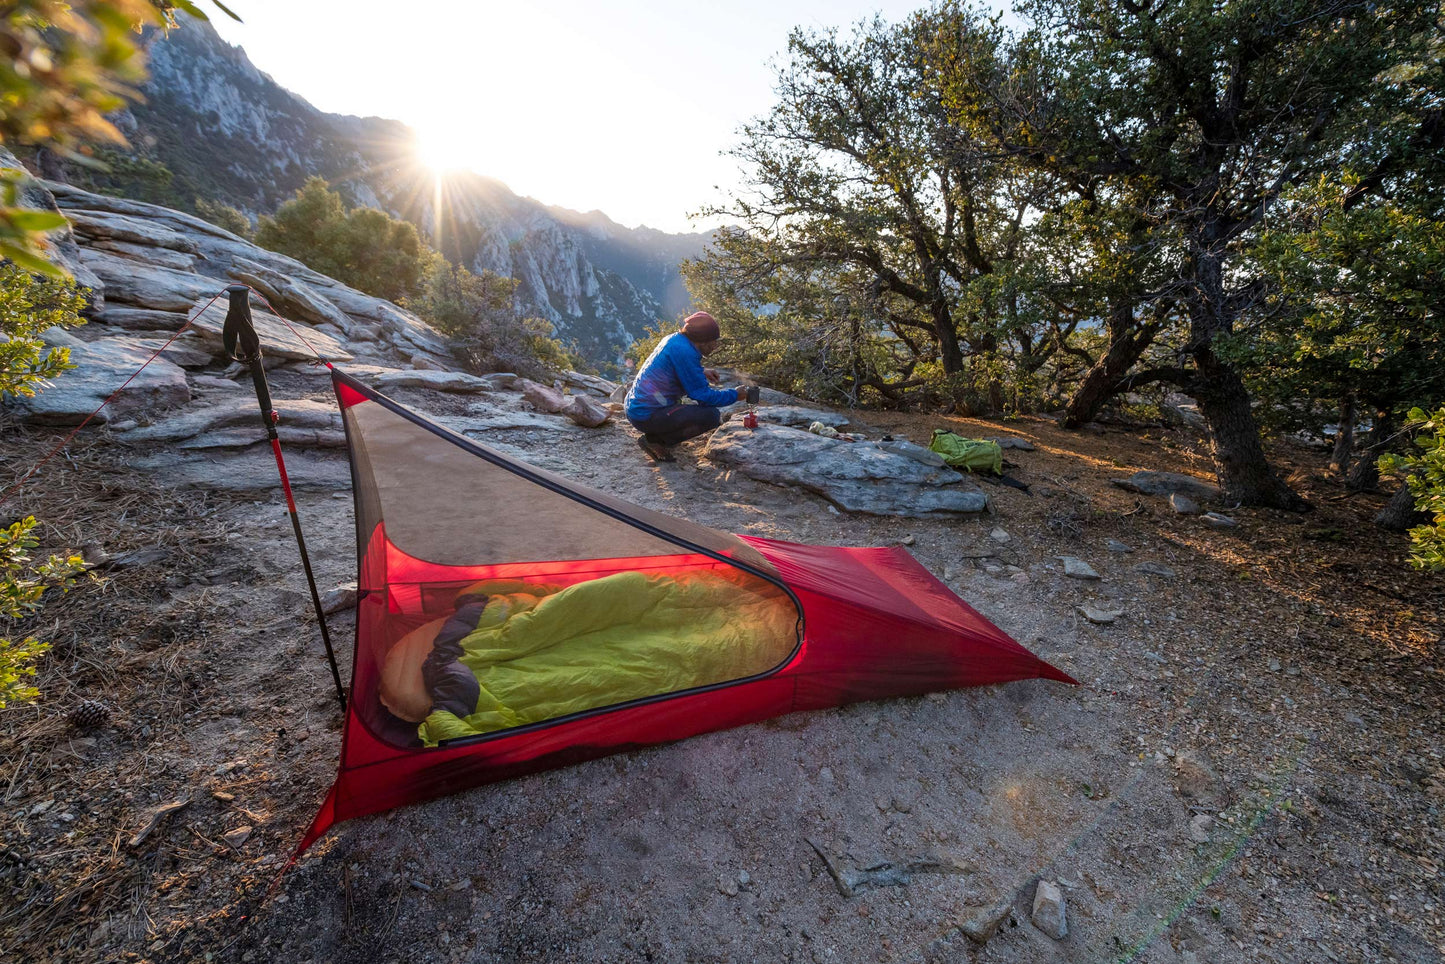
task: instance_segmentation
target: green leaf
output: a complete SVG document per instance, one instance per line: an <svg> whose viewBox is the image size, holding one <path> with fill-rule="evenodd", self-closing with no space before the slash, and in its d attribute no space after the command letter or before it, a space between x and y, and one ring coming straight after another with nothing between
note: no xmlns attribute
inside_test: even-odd
<svg viewBox="0 0 1445 964"><path fill-rule="evenodd" d="M209 17L190 0L172 0L174 7L182 11L195 18L205 21L209 21Z"/></svg>
<svg viewBox="0 0 1445 964"><path fill-rule="evenodd" d="M61 267L50 262L13 243L0 241L0 256L13 262L17 265L31 271L51 277L64 278L70 275Z"/></svg>
<svg viewBox="0 0 1445 964"><path fill-rule="evenodd" d="M12 209L5 212L5 216L14 227L27 232L46 232L67 226L69 221L60 213L38 210Z"/></svg>
<svg viewBox="0 0 1445 964"><path fill-rule="evenodd" d="M239 16L219 0L212 0L215 6L224 12L228 16L237 22L243 22Z"/></svg>

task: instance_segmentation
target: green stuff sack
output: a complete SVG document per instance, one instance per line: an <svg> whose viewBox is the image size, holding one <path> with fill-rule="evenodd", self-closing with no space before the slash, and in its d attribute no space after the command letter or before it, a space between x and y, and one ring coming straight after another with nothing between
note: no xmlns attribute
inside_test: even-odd
<svg viewBox="0 0 1445 964"><path fill-rule="evenodd" d="M998 443L982 439L964 438L948 430L934 429L929 449L941 455L947 464L957 469L970 472L986 471L996 475L1002 475L1002 460L1001 449Z"/></svg>

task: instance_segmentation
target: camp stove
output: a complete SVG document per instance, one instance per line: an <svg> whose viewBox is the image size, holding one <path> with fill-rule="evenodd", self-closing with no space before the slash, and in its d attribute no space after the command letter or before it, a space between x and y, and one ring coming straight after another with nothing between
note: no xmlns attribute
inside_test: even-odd
<svg viewBox="0 0 1445 964"><path fill-rule="evenodd" d="M748 386L746 394L746 400L750 406L743 418L743 424L748 430L753 430L757 429L759 423L754 406L757 404L760 394L758 386Z"/></svg>

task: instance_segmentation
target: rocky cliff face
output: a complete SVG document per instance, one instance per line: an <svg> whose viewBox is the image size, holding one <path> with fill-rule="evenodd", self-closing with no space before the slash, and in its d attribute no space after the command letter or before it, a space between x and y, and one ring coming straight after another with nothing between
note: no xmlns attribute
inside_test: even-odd
<svg viewBox="0 0 1445 964"><path fill-rule="evenodd" d="M46 340L69 347L78 369L59 386L16 404L33 423L77 424L151 355L165 346L163 353L96 418L101 423L132 411L187 405L198 385L197 374L226 368L221 337L227 299L220 297L227 284L246 283L290 323L256 305L256 323L269 364L307 366L319 355L334 361L438 371L449 368L450 354L446 342L422 320L394 304L356 291L287 257L263 249L191 215L152 204L94 194L62 183L32 181L24 185L28 203L59 210L71 221L69 230L53 238L52 256L69 268L89 291L91 323L73 333L52 329Z"/></svg>
<svg viewBox="0 0 1445 964"><path fill-rule="evenodd" d="M254 215L272 211L312 175L326 177L354 203L382 208L417 223L450 258L477 271L489 270L519 279L523 308L553 323L562 338L573 340L595 361L611 361L647 327L688 310L689 302L677 271L679 260L702 254L708 234L671 235L648 229L626 229L596 211L585 214L547 206L515 194L499 181L475 175L451 176L444 184L441 218L433 208L433 176L414 160L412 131L397 121L326 114L278 85L204 23L193 22L165 37L157 36L150 47L151 80L144 90L146 101L123 113L119 125L131 142L138 174L119 171L106 189L134 195L137 176L164 177L164 193L151 198L184 208L199 199L228 202Z"/></svg>

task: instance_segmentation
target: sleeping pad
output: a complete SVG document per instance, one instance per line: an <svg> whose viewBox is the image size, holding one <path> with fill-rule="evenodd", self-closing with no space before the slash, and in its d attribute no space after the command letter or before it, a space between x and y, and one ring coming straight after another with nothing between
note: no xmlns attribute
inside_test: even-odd
<svg viewBox="0 0 1445 964"><path fill-rule="evenodd" d="M796 646L798 612L785 591L752 575L729 567L694 570L672 575L621 572L562 588L541 584L482 582L459 592L456 611L446 624L455 640L457 619L475 627L460 638L460 651L437 640L425 674L436 704L417 729L421 740L431 747L440 741L543 721L582 711L751 676L771 669L786 659ZM440 706L449 701L437 697L460 692L456 677L469 671L479 688L474 710L466 716ZM465 690L468 701L474 691L468 678ZM456 661L437 667L437 657Z"/></svg>

